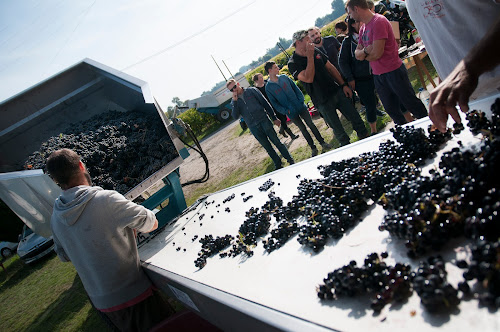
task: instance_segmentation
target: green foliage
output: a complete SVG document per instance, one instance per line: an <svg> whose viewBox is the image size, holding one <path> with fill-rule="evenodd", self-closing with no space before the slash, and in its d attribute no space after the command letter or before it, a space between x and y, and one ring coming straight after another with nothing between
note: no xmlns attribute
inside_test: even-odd
<svg viewBox="0 0 500 332"><path fill-rule="evenodd" d="M335 13L339 16L345 13L345 6L344 1L340 0L333 0L331 4L332 10Z"/></svg>
<svg viewBox="0 0 500 332"><path fill-rule="evenodd" d="M335 25L337 22L344 21L347 14L344 13L344 14L334 20L326 25L321 29L321 35L324 37L332 35L336 36L335 27Z"/></svg>
<svg viewBox="0 0 500 332"><path fill-rule="evenodd" d="M178 117L191 127L193 131L197 136L201 134L204 129L217 122L216 118L212 115L207 113L202 113L193 108L191 108L179 115Z"/></svg>

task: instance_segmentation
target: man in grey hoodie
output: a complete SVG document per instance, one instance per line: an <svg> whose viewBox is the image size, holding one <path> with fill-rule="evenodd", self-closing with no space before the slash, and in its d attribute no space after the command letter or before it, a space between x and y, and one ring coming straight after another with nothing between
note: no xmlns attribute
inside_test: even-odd
<svg viewBox="0 0 500 332"><path fill-rule="evenodd" d="M174 312L170 306L155 289L143 270L140 263L135 237L136 231L145 233L154 231L159 225L153 212L128 200L117 192L92 186L91 178L78 154L67 148L52 153L47 160L46 165L47 172L63 190L62 194L56 199L51 220L51 225L56 252L62 262L72 261L93 304L107 322L111 321L114 327L122 331L147 331Z"/></svg>

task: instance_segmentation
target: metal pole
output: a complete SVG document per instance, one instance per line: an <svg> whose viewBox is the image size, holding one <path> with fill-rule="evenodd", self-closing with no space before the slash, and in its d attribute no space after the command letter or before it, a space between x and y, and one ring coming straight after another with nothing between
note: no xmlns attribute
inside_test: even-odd
<svg viewBox="0 0 500 332"><path fill-rule="evenodd" d="M280 42L277 42L278 47L280 48L282 53L286 55L285 56L288 58L286 59L290 59L290 56L289 55L281 44Z"/></svg>
<svg viewBox="0 0 500 332"><path fill-rule="evenodd" d="M226 82L228 81L226 77L217 63L212 55L211 56L217 67L221 73L224 78Z"/></svg>
<svg viewBox="0 0 500 332"><path fill-rule="evenodd" d="M222 61L228 71L231 75L234 80L235 77L234 76L229 69L225 63L223 59Z"/></svg>

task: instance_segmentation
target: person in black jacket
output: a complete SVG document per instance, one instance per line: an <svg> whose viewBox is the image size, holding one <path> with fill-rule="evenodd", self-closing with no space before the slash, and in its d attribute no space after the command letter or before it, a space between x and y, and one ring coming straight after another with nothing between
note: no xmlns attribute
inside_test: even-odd
<svg viewBox="0 0 500 332"><path fill-rule="evenodd" d="M366 106L366 115L371 131L372 135L377 133L376 125L377 115L377 98L375 94L375 90L374 79L370 67L369 62L365 60L361 61L356 59L354 52L356 50L358 43L358 35L360 23L350 18L347 23L348 29L348 35L343 41L339 57L339 66L342 73L346 78L349 87L357 92L361 101Z"/></svg>
<svg viewBox="0 0 500 332"><path fill-rule="evenodd" d="M317 27L310 27L307 32L310 39L314 44L317 49L327 56L328 60L334 65L337 70L339 70L338 57L338 53L340 50L341 45L338 40L334 36L330 36L322 37L320 29Z"/></svg>

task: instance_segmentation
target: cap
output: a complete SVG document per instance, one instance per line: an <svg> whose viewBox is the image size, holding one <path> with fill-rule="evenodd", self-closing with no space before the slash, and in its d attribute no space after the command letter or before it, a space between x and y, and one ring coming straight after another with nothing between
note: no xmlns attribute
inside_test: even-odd
<svg viewBox="0 0 500 332"><path fill-rule="evenodd" d="M308 32L305 30L300 30L296 32L295 32L292 37L292 45L295 46L296 41L302 40L302 39L308 35Z"/></svg>

